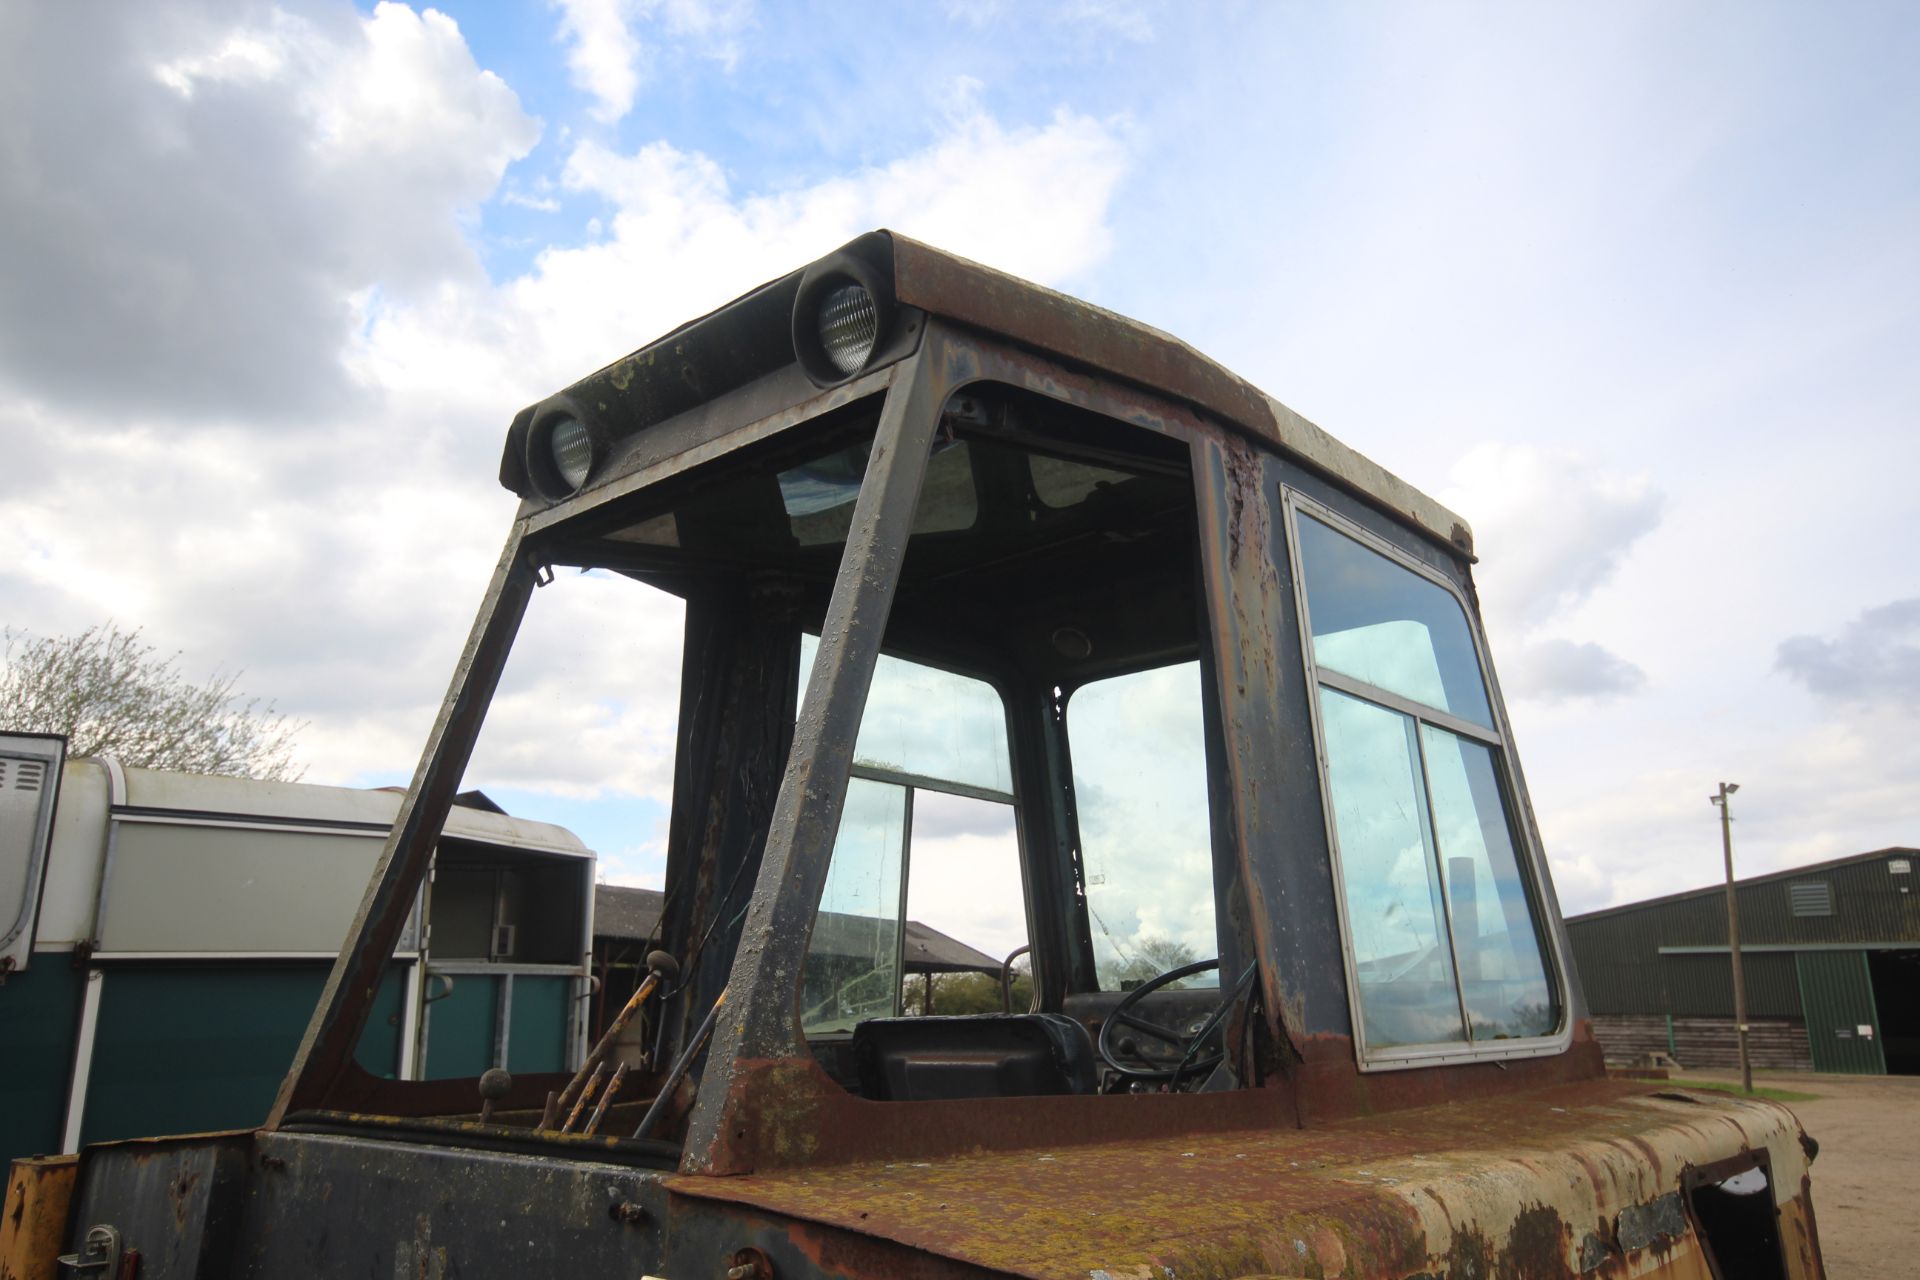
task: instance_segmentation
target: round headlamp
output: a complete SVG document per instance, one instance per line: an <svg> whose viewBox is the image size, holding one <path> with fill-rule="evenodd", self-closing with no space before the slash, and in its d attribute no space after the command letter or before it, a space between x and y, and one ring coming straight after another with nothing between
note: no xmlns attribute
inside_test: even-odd
<svg viewBox="0 0 1920 1280"><path fill-rule="evenodd" d="M546 432L548 449L556 472L569 491L578 490L588 477L593 461L592 442L586 429L576 418L564 417L555 420Z"/></svg>
<svg viewBox="0 0 1920 1280"><path fill-rule="evenodd" d="M795 356L811 380L822 387L838 384L867 370L888 347L895 311L887 277L863 258L845 250L813 264L804 274L793 304L791 327Z"/></svg>
<svg viewBox="0 0 1920 1280"><path fill-rule="evenodd" d="M594 426L565 399L559 398L541 407L525 437L526 472L540 495L554 502L569 497L580 490L609 452L610 441L605 431Z"/></svg>
<svg viewBox="0 0 1920 1280"><path fill-rule="evenodd" d="M820 346L828 361L844 375L853 375L863 369L871 357L878 335L878 309L871 294L861 284L849 282L834 287L821 298L817 317Z"/></svg>

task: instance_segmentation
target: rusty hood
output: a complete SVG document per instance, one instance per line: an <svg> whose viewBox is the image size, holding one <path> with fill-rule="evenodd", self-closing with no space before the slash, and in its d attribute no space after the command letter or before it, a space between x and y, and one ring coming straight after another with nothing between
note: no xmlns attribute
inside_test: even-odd
<svg viewBox="0 0 1920 1280"><path fill-rule="evenodd" d="M770 1212L1016 1276L1162 1280L1236 1276L1575 1276L1708 1275L1691 1244L1679 1189L1684 1169L1763 1149L1770 1161L1788 1255L1809 1261L1816 1256L1804 1201L1810 1148L1790 1111L1763 1100L1605 1080L1498 1099L1425 1108L1299 1130L1230 1132L1171 1139L855 1164L725 1177L681 1175L668 1182L673 1194Z"/></svg>

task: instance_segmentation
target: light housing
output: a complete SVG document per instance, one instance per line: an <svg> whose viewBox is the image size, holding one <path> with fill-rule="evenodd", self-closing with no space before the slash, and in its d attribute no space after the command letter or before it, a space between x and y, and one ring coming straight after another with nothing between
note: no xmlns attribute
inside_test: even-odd
<svg viewBox="0 0 1920 1280"><path fill-rule="evenodd" d="M812 382L823 387L842 383L871 367L890 339L897 314L888 278L865 258L845 249L813 264L804 274L794 299L791 327L795 357Z"/></svg>
<svg viewBox="0 0 1920 1280"><path fill-rule="evenodd" d="M856 374L869 363L878 337L878 312L872 297L862 285L850 281L836 286L822 298L818 308L818 330L821 347L828 360L844 375Z"/></svg>
<svg viewBox="0 0 1920 1280"><path fill-rule="evenodd" d="M538 494L551 501L566 499L581 490L610 453L611 439L606 429L563 395L544 402L533 415L524 433L524 468Z"/></svg>
<svg viewBox="0 0 1920 1280"><path fill-rule="evenodd" d="M554 467L562 481L571 491L577 491L585 482L591 470L594 459L591 442L586 428L576 419L569 417L556 418L546 432L547 443Z"/></svg>

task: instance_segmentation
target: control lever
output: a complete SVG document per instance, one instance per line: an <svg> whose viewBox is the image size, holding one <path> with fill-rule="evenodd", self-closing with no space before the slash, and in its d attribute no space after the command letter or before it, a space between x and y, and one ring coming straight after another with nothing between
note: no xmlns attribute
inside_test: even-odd
<svg viewBox="0 0 1920 1280"><path fill-rule="evenodd" d="M571 1115L581 1092L588 1079L598 1073L618 1037L655 989L679 976L680 966L672 955L656 949L647 955L648 974L596 1043L557 1101L554 1111L556 1115Z"/></svg>

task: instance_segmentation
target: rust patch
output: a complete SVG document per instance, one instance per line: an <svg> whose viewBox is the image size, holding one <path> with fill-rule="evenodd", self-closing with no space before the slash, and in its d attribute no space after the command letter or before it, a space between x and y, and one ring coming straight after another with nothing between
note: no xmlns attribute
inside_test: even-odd
<svg viewBox="0 0 1920 1280"><path fill-rule="evenodd" d="M185 1230L189 1221L189 1212L194 1191L201 1179L201 1172L197 1170L183 1170L179 1176L170 1184L169 1191L174 1204L173 1216L177 1230Z"/></svg>
<svg viewBox="0 0 1920 1280"><path fill-rule="evenodd" d="M1567 1262L1572 1236L1557 1212L1545 1205L1523 1210L1516 1218L1505 1245L1498 1255L1494 1274L1500 1280L1571 1280L1575 1273Z"/></svg>

